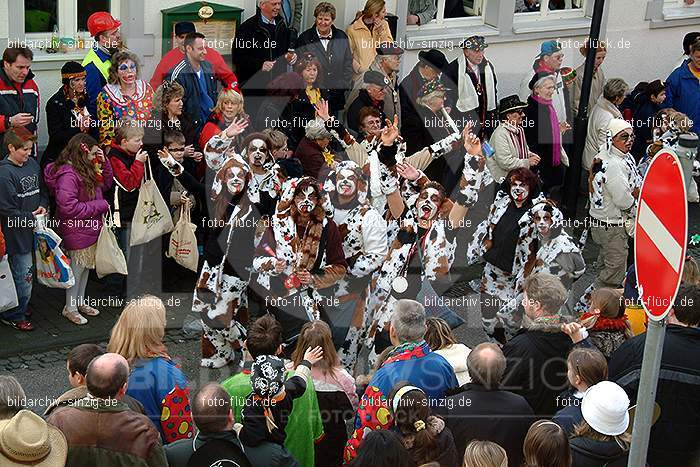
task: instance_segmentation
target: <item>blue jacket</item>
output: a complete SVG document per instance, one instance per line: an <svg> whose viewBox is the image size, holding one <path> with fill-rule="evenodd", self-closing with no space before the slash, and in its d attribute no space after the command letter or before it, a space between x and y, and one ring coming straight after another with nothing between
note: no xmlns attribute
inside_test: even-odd
<svg viewBox="0 0 700 467"><path fill-rule="evenodd" d="M688 65L689 61L687 60L670 74L666 81L666 99L664 103L664 107L669 107L685 114L693 121L692 131L700 134L700 82L691 72Z"/></svg>
<svg viewBox="0 0 700 467"><path fill-rule="evenodd" d="M174 420L189 422L189 426L182 429L182 435L192 430L189 400L183 401L178 399L180 397L189 399L189 391L186 377L173 361L162 357L158 357L145 360L138 360L131 365L133 369L128 380L127 394L137 400L143 405L146 415L160 432L164 445L175 439L168 439L166 431L170 432L168 425L176 421ZM184 413L174 413L178 407Z"/></svg>
<svg viewBox="0 0 700 467"><path fill-rule="evenodd" d="M91 116L94 118L96 117L96 102L98 94L107 83L107 81L95 64L91 62L88 63L82 62L86 72L86 91L88 98L87 108ZM93 50L99 59L103 62L110 62L111 56L109 52L105 49L96 45L95 45Z"/></svg>
<svg viewBox="0 0 700 467"><path fill-rule="evenodd" d="M202 129L207 119L201 119L200 106L200 88L197 75L186 57L172 69L168 74L166 80L177 81L184 89L184 98L183 113L189 116L196 131L198 134ZM217 84L212 65L204 60L201 64L201 70L206 79L207 93L215 105L217 100Z"/></svg>

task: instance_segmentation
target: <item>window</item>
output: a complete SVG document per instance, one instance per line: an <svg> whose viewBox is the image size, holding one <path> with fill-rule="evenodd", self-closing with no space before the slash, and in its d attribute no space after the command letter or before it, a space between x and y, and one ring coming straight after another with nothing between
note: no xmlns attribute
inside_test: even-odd
<svg viewBox="0 0 700 467"><path fill-rule="evenodd" d="M420 26L413 26L411 29L441 28L447 25L451 26L457 23L461 25L472 25L483 24L482 14L484 6L487 0L436 0L437 11L433 20Z"/></svg>
<svg viewBox="0 0 700 467"><path fill-rule="evenodd" d="M100 11L110 11L110 0L92 0L88 1L78 1L77 10L77 31L87 31L87 18L94 13Z"/></svg>
<svg viewBox="0 0 700 467"><path fill-rule="evenodd" d="M534 19L548 17L568 17L572 15L577 15L581 16L584 14L585 0L516 0L515 5L515 12L517 17Z"/></svg>
<svg viewBox="0 0 700 467"><path fill-rule="evenodd" d="M678 19L691 18L700 16L700 0L697 1L693 0L664 0L663 7L663 16L665 20Z"/></svg>
<svg viewBox="0 0 700 467"><path fill-rule="evenodd" d="M25 33L50 33L54 31L54 28L58 27L58 23L57 0L24 0L25 20Z"/></svg>

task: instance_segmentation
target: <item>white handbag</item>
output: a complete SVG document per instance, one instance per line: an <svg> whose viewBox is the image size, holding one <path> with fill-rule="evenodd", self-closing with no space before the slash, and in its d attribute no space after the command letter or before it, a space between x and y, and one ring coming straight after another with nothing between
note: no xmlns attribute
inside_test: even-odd
<svg viewBox="0 0 700 467"><path fill-rule="evenodd" d="M174 227L171 215L168 206L164 200L153 178L150 159L147 159L146 168L144 179L139 190L139 194L131 225L130 245L133 246L147 243L163 235L172 231Z"/></svg>
<svg viewBox="0 0 700 467"><path fill-rule="evenodd" d="M113 230L114 224L111 213L111 211L103 216L103 225L98 238L95 255L96 271L99 278L114 273L128 275L128 270L126 260L123 252L120 248Z"/></svg>
<svg viewBox="0 0 700 467"><path fill-rule="evenodd" d="M0 261L0 311L5 311L14 308L18 306L18 298L7 255L5 255Z"/></svg>
<svg viewBox="0 0 700 467"><path fill-rule="evenodd" d="M196 226L191 221L190 212L192 203L188 200L179 207L180 212L178 221L171 235L167 255L168 257L173 259L182 266L195 272L198 270L199 252L197 246L197 240L195 234Z"/></svg>

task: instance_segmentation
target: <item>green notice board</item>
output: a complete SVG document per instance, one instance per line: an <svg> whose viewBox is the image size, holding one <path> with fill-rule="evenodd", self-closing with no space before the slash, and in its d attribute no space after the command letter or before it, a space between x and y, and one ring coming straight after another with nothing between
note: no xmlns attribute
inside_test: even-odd
<svg viewBox="0 0 700 467"><path fill-rule="evenodd" d="M196 30L206 36L206 45L216 50L223 55L230 55L232 41L235 36L237 28L241 21L242 14L244 10L240 8L207 2L195 2L184 5L162 10L162 54L164 55L173 48L174 28L176 23L183 21L189 21L195 24Z"/></svg>

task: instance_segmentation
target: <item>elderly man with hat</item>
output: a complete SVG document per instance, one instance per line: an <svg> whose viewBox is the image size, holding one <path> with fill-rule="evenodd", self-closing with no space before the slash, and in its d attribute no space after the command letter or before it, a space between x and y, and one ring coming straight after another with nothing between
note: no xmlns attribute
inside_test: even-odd
<svg viewBox="0 0 700 467"><path fill-rule="evenodd" d="M494 131L489 142L494 151L494 155L486 160L486 164L494 180L499 184L511 170L519 168L532 168L539 163L541 157L529 150L523 125L527 104L521 101L516 94L500 99L498 111L501 121Z"/></svg>
<svg viewBox="0 0 700 467"><path fill-rule="evenodd" d="M393 119L395 115L399 115L399 124L401 121L401 105L398 88L398 74L401 64L401 60L404 50L393 42L386 42L376 48L376 56L368 71L361 75L361 78L354 83L354 87L349 96L347 102L353 102L364 82L364 75L370 71L379 72L385 77L388 82L384 100L383 110L389 119Z"/></svg>
<svg viewBox="0 0 700 467"><path fill-rule="evenodd" d="M23 409L11 418L0 421L0 466L28 466L61 467L66 465L68 449L66 438L60 430L48 424L40 417L29 410Z"/></svg>
<svg viewBox="0 0 700 467"><path fill-rule="evenodd" d="M171 70L183 60L185 56L185 48L184 44L187 34L197 32L194 23L187 21L176 23L174 30L174 48L167 52L162 58L156 67L150 81L152 89L157 89ZM238 86L238 80L236 76L226 64L223 58L219 52L205 45L206 53L205 60L211 64L213 69L215 78L221 83L224 88L231 88L240 93Z"/></svg>
<svg viewBox="0 0 700 467"><path fill-rule="evenodd" d="M88 99L87 109L94 118L96 115L96 102L98 94L107 83L112 55L122 47L120 31L121 22L107 12L101 11L91 14L87 21L88 31L95 41L92 49L87 53L82 62L86 72L86 87Z"/></svg>
<svg viewBox="0 0 700 467"><path fill-rule="evenodd" d="M445 73L451 81L449 86L454 89L448 98L448 105L454 108L464 117L468 113L470 118L475 113L481 128L477 133L483 138L491 135L498 121L496 112L497 102L497 81L494 67L484 56L484 52L488 45L483 36L471 36L463 41L460 46L464 50L462 54L450 64Z"/></svg>
<svg viewBox="0 0 700 467"><path fill-rule="evenodd" d="M448 63L443 53L435 49L418 52L418 62L411 71L401 82L399 87L399 91L402 115L401 116L402 120L406 120L406 112L415 112L417 107L416 101L420 93L423 86L428 82L440 78Z"/></svg>
<svg viewBox="0 0 700 467"><path fill-rule="evenodd" d="M593 241L600 247L597 263L597 275L595 283L597 287L620 288L626 273L628 249L628 238L633 235L632 230L637 199L642 180L633 157L630 153L634 138L632 127L626 120L615 118L610 121L606 135L606 146L601 150L593 161L589 177L590 193L590 203L589 214L592 219L591 234Z"/></svg>
<svg viewBox="0 0 700 467"><path fill-rule="evenodd" d="M74 135L81 133L88 133L97 139L97 129L87 110L86 77L86 71L82 65L74 61L69 61L64 64L61 69L62 86L49 100L46 105L47 125L49 136L49 141L40 161L42 169L49 163L55 161L60 153Z"/></svg>
<svg viewBox="0 0 700 467"><path fill-rule="evenodd" d="M386 94L390 91L391 83L388 78L378 71L370 70L363 75L363 84L353 100L348 100L349 104L346 113L347 126L356 133L359 132L360 123L360 112L365 107L375 108L380 114L381 121L384 122L387 117L385 110Z"/></svg>
<svg viewBox="0 0 700 467"><path fill-rule="evenodd" d="M552 103L556 111L557 117L560 123L571 121L568 90L564 83L561 72L564 55L561 44L555 40L551 40L541 43L540 53L536 58L532 67L532 71L526 73L521 82L519 94L520 99L525 101L532 93L533 76L540 74L551 74L555 76L555 91L552 97Z"/></svg>

